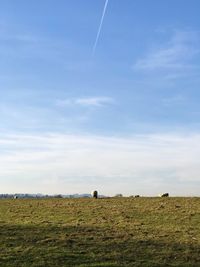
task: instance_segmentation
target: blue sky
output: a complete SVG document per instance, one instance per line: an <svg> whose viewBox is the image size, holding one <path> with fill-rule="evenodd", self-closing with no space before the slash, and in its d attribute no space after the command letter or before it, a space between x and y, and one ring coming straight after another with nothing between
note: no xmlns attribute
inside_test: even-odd
<svg viewBox="0 0 200 267"><path fill-rule="evenodd" d="M174 195L197 195L200 184L200 170L197 159L200 154L200 108L199 104L200 66L200 23L199 12L200 4L198 0L170 0L166 1L154 0L109 0L95 54L93 49L105 2L104 0L59 0L27 1L4 0L0 2L0 162L0 179L2 192L21 192L66 193L89 192L97 187L103 195L116 193L153 195L167 190Z"/></svg>

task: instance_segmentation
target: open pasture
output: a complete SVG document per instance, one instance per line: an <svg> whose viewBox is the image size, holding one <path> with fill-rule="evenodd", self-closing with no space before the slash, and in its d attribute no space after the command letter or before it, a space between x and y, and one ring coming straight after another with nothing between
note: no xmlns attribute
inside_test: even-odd
<svg viewBox="0 0 200 267"><path fill-rule="evenodd" d="M145 198L121 198L97 199L20 199L0 200L0 266L7 267L60 266L94 267L101 266L120 267L129 266L163 266L196 267L200 266L200 198Z"/></svg>

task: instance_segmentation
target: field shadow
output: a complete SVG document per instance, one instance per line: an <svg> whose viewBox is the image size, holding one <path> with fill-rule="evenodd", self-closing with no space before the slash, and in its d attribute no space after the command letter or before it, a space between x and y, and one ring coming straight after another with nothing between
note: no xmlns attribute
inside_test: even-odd
<svg viewBox="0 0 200 267"><path fill-rule="evenodd" d="M171 266L183 267L196 266L200 266L200 246L192 244L181 244L167 240L161 241L157 241L151 238L139 239L135 235L124 234L113 230L112 228L87 226L82 225L72 226L68 225L64 226L63 225L57 226L47 224L43 226L39 225L6 225L0 225L0 265L5 267L10 266L30 267L35 266L77 266L81 267L92 266L111 266L115 267L122 266L158 266L162 267Z"/></svg>

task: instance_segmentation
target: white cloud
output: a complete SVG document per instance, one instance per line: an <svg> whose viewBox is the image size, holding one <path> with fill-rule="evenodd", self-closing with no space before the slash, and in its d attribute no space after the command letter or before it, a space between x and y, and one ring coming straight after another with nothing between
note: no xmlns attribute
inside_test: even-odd
<svg viewBox="0 0 200 267"><path fill-rule="evenodd" d="M90 97L72 98L61 100L57 100L57 105L61 107L71 106L72 105L76 105L88 107L101 107L107 105L113 104L114 103L114 99L110 97L100 96L96 97Z"/></svg>
<svg viewBox="0 0 200 267"><path fill-rule="evenodd" d="M199 32L187 31L179 32L177 30L169 41L161 46L159 46L144 57L140 59L134 64L133 69L136 70L154 71L166 69L165 70L177 71L188 70L198 67L191 62L197 54L198 56L200 52L198 46L199 36Z"/></svg>
<svg viewBox="0 0 200 267"><path fill-rule="evenodd" d="M2 188L7 191L17 191L56 193L73 193L75 189L78 192L88 192L96 187L106 194L114 194L120 192L127 194L132 194L137 193L149 195L153 195L166 190L175 195L190 195L199 194L197 188L200 183L200 168L199 164L200 150L200 134L183 136L173 134L169 135L145 135L122 138L94 136L79 136L54 134L52 135L19 135L1 136L0 141L0 177Z"/></svg>
<svg viewBox="0 0 200 267"><path fill-rule="evenodd" d="M80 98L76 99L75 103L80 105L87 106L97 106L95 107L103 106L108 104L112 104L114 102L113 98L107 97L90 97L86 98Z"/></svg>

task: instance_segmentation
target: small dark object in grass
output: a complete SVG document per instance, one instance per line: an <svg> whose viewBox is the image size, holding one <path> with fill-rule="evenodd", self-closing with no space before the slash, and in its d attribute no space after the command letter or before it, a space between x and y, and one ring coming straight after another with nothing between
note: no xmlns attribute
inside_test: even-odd
<svg viewBox="0 0 200 267"><path fill-rule="evenodd" d="M92 192L92 197L96 199L98 198L98 192L96 190Z"/></svg>
<svg viewBox="0 0 200 267"><path fill-rule="evenodd" d="M165 194L161 194L160 197L169 197L169 193L163 193Z"/></svg>

